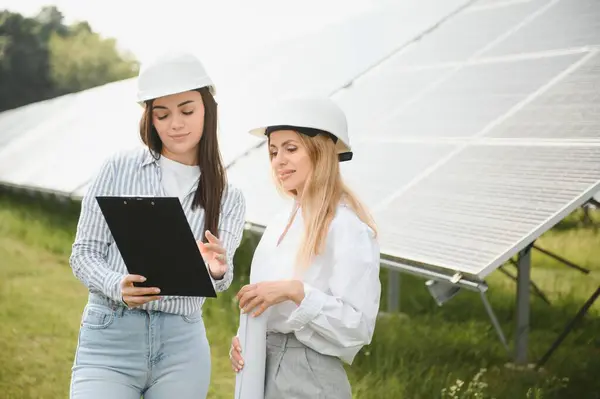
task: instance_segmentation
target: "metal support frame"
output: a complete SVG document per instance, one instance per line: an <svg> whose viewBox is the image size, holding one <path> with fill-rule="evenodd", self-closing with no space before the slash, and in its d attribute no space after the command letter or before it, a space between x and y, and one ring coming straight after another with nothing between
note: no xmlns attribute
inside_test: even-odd
<svg viewBox="0 0 600 399"><path fill-rule="evenodd" d="M596 290L584 304L580 309L573 319L569 321L557 339L553 343L549 349L539 360L536 365L536 370L538 370L547 362L550 357L559 346L563 342L566 337L573 329L576 323L578 323L585 315L600 295L600 285Z"/></svg>
<svg viewBox="0 0 600 399"><path fill-rule="evenodd" d="M593 197L589 199L588 202L598 208L600 208L600 201L597 200Z"/></svg>
<svg viewBox="0 0 600 399"><path fill-rule="evenodd" d="M519 252L517 261L510 259L510 263L514 265L517 269L517 276L512 275L503 266L498 269L517 283L516 316L516 330L514 348L514 359L516 365L522 365L527 363L527 355L530 314L529 291L530 286L539 297L550 305L550 301L537 285L531 279L531 250L535 249L544 254L560 262L569 267L579 271L585 274L590 274L589 270L574 263L541 247L535 243L531 243L528 247ZM538 368L544 363L572 328L573 323L583 316L578 314L544 356L538 364ZM582 309L584 314L591 304L590 303L586 309L585 304ZM598 296L596 293L596 297L592 296L594 301Z"/></svg>
<svg viewBox="0 0 600 399"><path fill-rule="evenodd" d="M435 300L440 306L455 295L462 288L479 293L485 309L502 344L509 353L510 347L486 294L488 287L484 280L477 280L458 274L451 275L438 271L405 263L393 259L381 258L381 265L389 270L387 299L389 312L399 311L400 305L400 281L402 272L429 279L426 285ZM531 253L533 248L561 262L567 266L586 274L591 272L586 269L532 243L519 252L516 260L509 260L517 269L517 276L513 275L501 266L500 271L516 282L516 315L515 338L513 351L514 363L518 365L526 365L528 360L528 340L530 324L530 286L543 301L550 304L549 300L537 285L531 281ZM575 326L585 315L600 295L600 285L574 317L565 327L560 335L536 364L536 369L541 368L556 350ZM264 231L264 227L248 223L245 228L261 235Z"/></svg>
<svg viewBox="0 0 600 399"><path fill-rule="evenodd" d="M486 295L484 292L480 292L480 295L485 308L499 337L500 340L507 351L510 352L510 348L507 341L500 324L495 314L491 305L488 300Z"/></svg>
<svg viewBox="0 0 600 399"><path fill-rule="evenodd" d="M527 357L528 339L530 316L529 288L531 281L531 253L532 245L530 245L520 251L518 258L518 271L516 305L516 326L514 348L514 358L516 364L522 365L527 363Z"/></svg>
<svg viewBox="0 0 600 399"><path fill-rule="evenodd" d="M531 281L530 284L536 295L549 305L551 305L550 301L540 288L534 283L536 282ZM518 281L518 276L514 275L503 267L502 265L498 270L502 273L509 277L511 279L516 282ZM511 259L510 259L509 263L513 264L518 270L518 264L515 260Z"/></svg>
<svg viewBox="0 0 600 399"><path fill-rule="evenodd" d="M387 305L387 311L391 313L392 312L396 312L400 310L400 284L401 276L399 270L388 269L388 282Z"/></svg>
<svg viewBox="0 0 600 399"><path fill-rule="evenodd" d="M484 281L480 280L476 280L462 275L457 280L456 274L452 275L437 271L412 265L395 260L394 259L382 258L381 261L381 265L386 268L428 279L451 283L462 288L468 289L472 291L486 291L488 287Z"/></svg>
<svg viewBox="0 0 600 399"><path fill-rule="evenodd" d="M579 266L560 256L555 254L548 250L542 248L535 244L532 247L539 251L553 258L554 259L559 261L565 265L572 268L577 270L585 274L589 274L590 270L583 267Z"/></svg>

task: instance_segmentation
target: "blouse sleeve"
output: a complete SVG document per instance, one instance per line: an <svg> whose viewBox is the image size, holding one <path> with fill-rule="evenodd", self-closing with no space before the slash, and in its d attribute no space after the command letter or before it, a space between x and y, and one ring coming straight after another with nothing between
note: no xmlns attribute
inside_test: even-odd
<svg viewBox="0 0 600 399"><path fill-rule="evenodd" d="M227 270L222 278L217 280L213 279L213 283L217 292L224 291L229 288L233 279L234 271L233 259L236 251L242 240L245 222L245 218L246 206L244 197L241 190L230 187L226 192L227 197L223 204L223 212L220 217L219 230L219 238L226 251L228 266Z"/></svg>
<svg viewBox="0 0 600 399"><path fill-rule="evenodd" d="M74 274L90 291L101 292L115 301L121 302L120 282L124 275L109 269L106 259L112 238L108 227L96 201L96 196L103 195L110 195L114 174L112 158L104 163L82 199L80 215L69 261Z"/></svg>
<svg viewBox="0 0 600 399"><path fill-rule="evenodd" d="M371 229L352 214L346 213L344 220L336 224L329 233L333 241L332 272L328 282L329 291L325 292L305 283L305 298L290 316L288 321L301 341L308 343L315 334L323 338L322 348L309 344L314 349L332 355L343 355L356 352L363 346L370 343L374 330L380 302L381 286L379 277L380 261L379 245ZM334 345L326 345L327 342Z"/></svg>

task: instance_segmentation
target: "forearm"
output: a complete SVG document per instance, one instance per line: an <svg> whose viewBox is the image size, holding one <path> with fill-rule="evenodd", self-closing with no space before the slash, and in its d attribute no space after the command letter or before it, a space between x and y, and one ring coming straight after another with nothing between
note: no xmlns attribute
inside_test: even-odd
<svg viewBox="0 0 600 399"><path fill-rule="evenodd" d="M303 283L299 280L293 280L289 283L288 294L288 299L294 302L299 307L305 297L305 288Z"/></svg>
<svg viewBox="0 0 600 399"><path fill-rule="evenodd" d="M233 268L232 261L228 257L227 264L227 268L224 274L220 275L213 275L209 267L209 272L216 292L221 292L227 290L231 284L233 277Z"/></svg>
<svg viewBox="0 0 600 399"><path fill-rule="evenodd" d="M74 274L90 291L94 291L101 292L108 297L115 301L121 301L120 282L124 275L109 269L104 258L100 255L90 250L84 249L82 244L76 244L73 247L73 251L70 257L70 264Z"/></svg>

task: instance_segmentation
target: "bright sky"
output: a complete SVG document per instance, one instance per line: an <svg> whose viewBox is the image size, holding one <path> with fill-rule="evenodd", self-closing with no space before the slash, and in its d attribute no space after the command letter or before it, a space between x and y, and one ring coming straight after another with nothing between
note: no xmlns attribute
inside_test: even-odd
<svg viewBox="0 0 600 399"><path fill-rule="evenodd" d="M319 29L327 25L360 13L372 7L376 1L370 0L171 0L164 1L144 0L105 0L99 1L79 0L0 0L0 8L18 12L27 16L33 16L45 5L56 5L63 14L67 24L77 20L87 20L94 30L104 36L116 38L120 47L130 50L142 61L154 53L165 49L192 46L210 57L218 50L220 60L227 57L307 32Z"/></svg>

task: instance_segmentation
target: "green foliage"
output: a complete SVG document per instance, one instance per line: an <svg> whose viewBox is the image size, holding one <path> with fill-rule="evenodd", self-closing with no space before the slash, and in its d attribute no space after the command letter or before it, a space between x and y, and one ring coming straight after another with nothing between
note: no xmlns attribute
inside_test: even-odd
<svg viewBox="0 0 600 399"><path fill-rule="evenodd" d="M94 32L87 22L79 22L68 26L63 23L63 17L57 7L43 7L35 18L26 18L19 14L0 10L0 99L0 111L18 107L31 103L82 90L135 76L139 67L137 61L129 54L119 52L114 39L101 37L98 33Z"/></svg>
<svg viewBox="0 0 600 399"><path fill-rule="evenodd" d="M548 399L573 398L600 399L600 380L596 377L600 366L600 303L596 303L583 321L579 323L541 371L507 366L511 355L502 347L477 293L463 291L441 308L435 304L419 278L403 275L401 279L401 314L383 315L379 318L372 343L361 351L348 371L355 398L365 399L476 398L541 398ZM67 263L78 217L78 204L0 192L0 390L3 398L62 398L68 395L70 373L82 309L87 297L86 289L73 275ZM568 217L564 224L544 234L539 241L539 245L593 270L588 276L558 264L538 251L533 254L532 278L548 296L552 304L548 305L535 295L531 295L531 324L529 332L529 358L534 361L540 358L584 302L600 283L600 231L592 226L577 226L579 211ZM212 368L210 398L232 398L235 379L227 355L231 339L237 327L239 311L233 297L236 291L248 281L249 263L258 238L248 233L235 257L236 273L232 288L205 304L204 318L211 347ZM490 275L488 297L509 342L514 341L515 283L499 273ZM382 271L382 309L385 310L387 271ZM594 220L600 220L600 210L592 214Z"/></svg>
<svg viewBox="0 0 600 399"><path fill-rule="evenodd" d="M88 26L81 24L73 27L68 36L62 36L57 33L53 33L49 40L50 56L50 77L58 93L62 94L77 91L83 88L89 88L107 82L125 79L131 76L137 67L135 61L129 57L124 59L116 50L116 42L112 39L102 39L96 34L90 31Z"/></svg>

